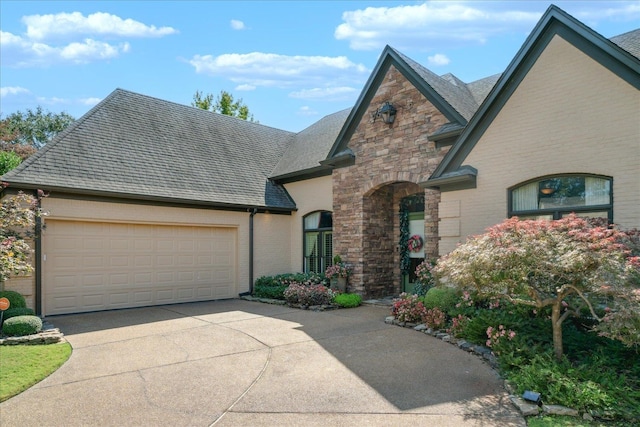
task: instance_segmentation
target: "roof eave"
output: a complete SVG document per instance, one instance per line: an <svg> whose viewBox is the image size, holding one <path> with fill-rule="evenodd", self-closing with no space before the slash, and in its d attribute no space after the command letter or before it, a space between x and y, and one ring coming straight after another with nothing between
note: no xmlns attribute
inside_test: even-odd
<svg viewBox="0 0 640 427"><path fill-rule="evenodd" d="M438 189L443 192L476 188L477 173L477 169L467 165L465 165L459 169L436 178L431 178L424 182L418 184L423 188L431 188Z"/></svg>
<svg viewBox="0 0 640 427"><path fill-rule="evenodd" d="M331 166L333 168L338 168L350 166L355 164L355 155L351 150L347 148L334 156L326 159L320 162L323 165Z"/></svg>
<svg viewBox="0 0 640 427"><path fill-rule="evenodd" d="M293 182L301 181L325 176L331 175L333 168L329 165L322 165L315 167L302 170L280 175L270 177L270 179L279 184L283 184Z"/></svg>
<svg viewBox="0 0 640 427"><path fill-rule="evenodd" d="M152 202L164 204L195 207L235 211L245 211L248 209L258 209L258 212L270 212L289 213L297 210L297 207L290 207L274 206L254 204L230 203L177 198L127 193L74 188L58 186L52 186L30 183L9 182L8 188L20 190L42 190L46 193L63 193L65 194L103 198L137 201Z"/></svg>

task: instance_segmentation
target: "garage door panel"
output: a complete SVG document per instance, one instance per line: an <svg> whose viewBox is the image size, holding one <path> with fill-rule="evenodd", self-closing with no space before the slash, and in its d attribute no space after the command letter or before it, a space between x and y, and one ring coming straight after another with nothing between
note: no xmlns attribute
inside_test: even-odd
<svg viewBox="0 0 640 427"><path fill-rule="evenodd" d="M145 272L143 273L137 273L133 275L133 280L135 285L138 286L147 286L152 285L154 280L153 281L154 276L153 273L149 272Z"/></svg>
<svg viewBox="0 0 640 427"><path fill-rule="evenodd" d="M129 304L129 293L124 292L122 293L111 293L109 296L109 305L112 306L116 307L121 308Z"/></svg>
<svg viewBox="0 0 640 427"><path fill-rule="evenodd" d="M119 308L234 297L236 288L236 230L226 228L156 225L101 223L56 220L48 219L46 231L43 238L43 291L45 306L45 314L58 314Z"/></svg>
<svg viewBox="0 0 640 427"><path fill-rule="evenodd" d="M103 309L105 305L105 296L102 294L91 294L87 295L83 295L81 304L86 307L93 308L91 309L95 310Z"/></svg>
<svg viewBox="0 0 640 427"><path fill-rule="evenodd" d="M156 247L157 251L162 252L166 252L170 253L174 252L174 241L169 239L167 240L157 240L156 243Z"/></svg>
<svg viewBox="0 0 640 427"><path fill-rule="evenodd" d="M135 267L152 267L153 265L153 260L151 256L149 255L138 255L134 256L133 261Z"/></svg>

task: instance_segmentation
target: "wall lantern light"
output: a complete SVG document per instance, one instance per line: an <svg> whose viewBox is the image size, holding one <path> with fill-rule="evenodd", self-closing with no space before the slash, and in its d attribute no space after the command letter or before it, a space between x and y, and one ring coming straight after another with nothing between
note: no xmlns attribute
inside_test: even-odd
<svg viewBox="0 0 640 427"><path fill-rule="evenodd" d="M387 101L378 109L373 113L373 119L374 123L377 118L382 118L383 122L387 124L391 124L394 122L397 110L394 106Z"/></svg>

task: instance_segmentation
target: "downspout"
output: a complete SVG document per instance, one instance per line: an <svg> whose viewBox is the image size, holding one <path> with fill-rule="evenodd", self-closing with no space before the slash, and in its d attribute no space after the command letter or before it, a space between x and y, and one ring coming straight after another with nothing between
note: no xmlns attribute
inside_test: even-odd
<svg viewBox="0 0 640 427"><path fill-rule="evenodd" d="M243 296L252 295L253 291L254 279L254 217L259 209L255 208L247 209L250 213L249 222L249 291L247 292L240 293L239 296Z"/></svg>
<svg viewBox="0 0 640 427"><path fill-rule="evenodd" d="M42 219L41 215L36 215L35 222L35 253L34 257L35 271L35 311L36 315L42 315L42 243L41 239L42 231ZM36 192L37 203L37 208L41 209L41 201L37 190Z"/></svg>

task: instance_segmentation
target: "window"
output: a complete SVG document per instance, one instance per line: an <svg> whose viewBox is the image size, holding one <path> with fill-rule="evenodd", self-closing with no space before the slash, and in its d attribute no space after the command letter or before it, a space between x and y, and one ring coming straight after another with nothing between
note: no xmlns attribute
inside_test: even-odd
<svg viewBox="0 0 640 427"><path fill-rule="evenodd" d="M332 264L332 213L327 211L318 211L305 216L303 221L304 227L304 240L303 244L304 250L304 272L308 273L311 272L323 274L327 267Z"/></svg>
<svg viewBox="0 0 640 427"><path fill-rule="evenodd" d="M612 185L611 178L596 176L574 175L548 177L517 186L509 191L509 216L517 216L524 219L560 219L563 215L573 212L580 217L599 218L606 218L609 222L613 222Z"/></svg>

